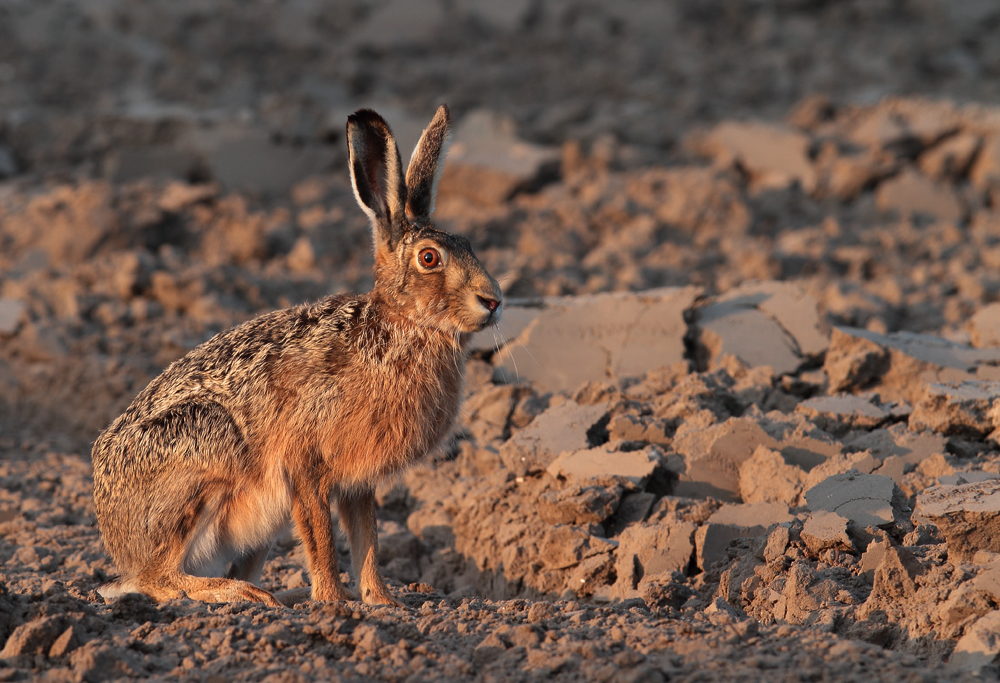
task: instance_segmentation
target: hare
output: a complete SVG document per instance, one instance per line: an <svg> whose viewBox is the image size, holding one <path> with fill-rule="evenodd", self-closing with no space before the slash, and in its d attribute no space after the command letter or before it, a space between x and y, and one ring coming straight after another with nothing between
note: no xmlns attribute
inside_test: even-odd
<svg viewBox="0 0 1000 683"><path fill-rule="evenodd" d="M307 556L313 601L354 600L340 581L329 502L336 497L340 521L348 538L361 600L368 604L396 604L379 572L374 489L379 482L421 458L447 435L458 411L466 346L472 334L499 321L503 309L501 288L479 263L466 239L437 230L430 221L450 131L449 110L442 105L416 145L404 180L397 146L386 122L374 110L359 110L346 121L350 171L355 197L372 222L375 259L374 290L364 295L339 295L260 316L212 338L166 368L98 438L93 447L95 509L103 540L121 575L98 588L105 599L136 591L159 601L183 596L207 602L259 601L276 607L281 601L256 585L273 539L293 522Z"/></svg>

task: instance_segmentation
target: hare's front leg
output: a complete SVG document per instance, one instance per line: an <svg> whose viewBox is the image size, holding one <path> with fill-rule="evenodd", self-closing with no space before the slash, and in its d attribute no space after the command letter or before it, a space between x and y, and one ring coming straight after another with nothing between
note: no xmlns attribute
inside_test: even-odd
<svg viewBox="0 0 1000 683"><path fill-rule="evenodd" d="M312 584L311 599L319 601L345 601L355 599L344 587L340 579L336 553L334 531L330 513L329 490L322 491L316 481L307 481L305 477L295 482L292 514L295 525L306 552Z"/></svg>
<svg viewBox="0 0 1000 683"><path fill-rule="evenodd" d="M342 525L348 536L351 549L352 564L358 581L360 597L366 604L385 604L402 607L400 603L392 597L379 571L378 556L377 522L375 511L375 490L368 488L340 491L338 498L338 509Z"/></svg>

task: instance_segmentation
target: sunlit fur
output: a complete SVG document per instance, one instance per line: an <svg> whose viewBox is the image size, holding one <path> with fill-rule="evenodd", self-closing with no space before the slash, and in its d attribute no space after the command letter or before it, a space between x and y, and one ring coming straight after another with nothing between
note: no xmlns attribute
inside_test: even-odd
<svg viewBox="0 0 1000 683"><path fill-rule="evenodd" d="M347 534L361 598L368 603L395 603L378 571L374 486L426 454L446 436L458 411L466 344L472 333L498 322L502 311L500 288L475 257L467 240L434 229L428 215L404 216L408 193L422 198L418 205L430 208L450 125L447 109L441 108L422 138L431 148L415 150L413 161L422 167L406 176L421 186L404 187L395 142L383 119L364 109L348 120L352 180L358 202L372 219L376 267L374 290L364 295L332 297L264 315L216 336L167 368L97 440L93 448L95 508L106 548L123 575L99 588L106 599L128 592L144 592L158 601L182 596L213 602L259 601L278 606L279 599L255 585L272 541L292 523L308 557L313 600L343 600L351 597L339 579L330 509L330 498L336 498L341 523ZM440 265L429 269L419 264L415 255L430 245L442 255Z"/></svg>

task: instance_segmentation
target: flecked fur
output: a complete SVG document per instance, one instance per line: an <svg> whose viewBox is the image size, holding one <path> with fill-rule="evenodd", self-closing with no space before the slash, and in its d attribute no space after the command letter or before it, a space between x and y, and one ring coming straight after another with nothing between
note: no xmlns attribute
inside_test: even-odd
<svg viewBox="0 0 1000 683"><path fill-rule="evenodd" d="M99 589L107 599L128 592L142 592L159 601L183 595L210 602L259 601L278 606L279 599L255 585L273 539L292 522L308 557L313 600L342 600L352 598L339 579L330 512L330 498L336 498L341 522L348 537L361 599L369 603L395 603L378 571L374 489L379 482L425 455L446 436L458 411L466 344L470 334L500 320L502 295L497 284L476 259L467 240L434 229L428 214L405 216L408 193L429 215L449 133L449 112L442 105L415 151L405 186L397 148L388 125L374 111L362 110L349 117L347 129L352 180L359 203L372 220L376 267L374 291L358 296L336 296L264 315L214 337L168 367L96 441L93 450L96 513L106 548L123 574ZM432 248L440 263L429 268L420 260Z"/></svg>

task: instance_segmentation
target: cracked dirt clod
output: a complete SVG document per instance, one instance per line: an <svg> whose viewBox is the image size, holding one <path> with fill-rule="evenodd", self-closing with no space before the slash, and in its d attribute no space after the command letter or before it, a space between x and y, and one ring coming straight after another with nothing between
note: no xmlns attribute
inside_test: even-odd
<svg viewBox="0 0 1000 683"><path fill-rule="evenodd" d="M988 436L1000 426L1000 381L966 381L951 383L931 383L926 386L923 398L916 405L908 423L914 430L927 429L942 434L969 437L979 440Z"/></svg>
<svg viewBox="0 0 1000 683"><path fill-rule="evenodd" d="M917 496L915 518L928 521L937 527L946 540L950 552L960 559L969 560L980 550L1000 553L1000 481L992 479L985 481L964 484L938 486L925 490Z"/></svg>
<svg viewBox="0 0 1000 683"><path fill-rule="evenodd" d="M683 361L685 355L684 338L688 330L684 318L701 292L696 287L646 290L641 295L605 294L569 299L548 299L538 314L519 335L502 350L499 365L505 376L530 381L542 389L554 391L575 389L586 381L603 381L624 377L635 377L653 368Z"/></svg>
<svg viewBox="0 0 1000 683"><path fill-rule="evenodd" d="M1000 349L977 349L932 335L901 332L886 335L864 330L844 327L834 330L824 366L830 379L832 391L853 391L866 389L877 383L882 399L903 400L915 404L923 398L925 384L930 382L975 380L979 372L990 373L990 367L1000 361Z"/></svg>
<svg viewBox="0 0 1000 683"><path fill-rule="evenodd" d="M854 469L829 477L806 491L805 497L811 510L816 511L824 510L836 513L852 521L862 529L869 526L880 527L893 525L908 517L901 493L891 478L877 475L865 474Z"/></svg>
<svg viewBox="0 0 1000 683"><path fill-rule="evenodd" d="M607 414L607 405L579 405L570 400L560 405L552 407L536 417L528 427L518 432L501 447L500 455L508 469L519 474L542 471L564 452L581 450L589 446L588 431Z"/></svg>
<svg viewBox="0 0 1000 683"><path fill-rule="evenodd" d="M792 283L770 282L750 282L742 285L718 297L711 303L699 309L698 333L703 366L715 367L724 354L734 355L751 367L771 367L776 375L794 372L809 358L818 358L826 349L829 343L828 336L823 333L816 300Z"/></svg>

